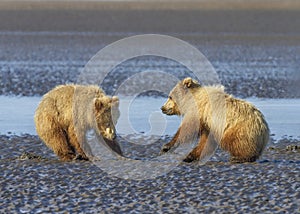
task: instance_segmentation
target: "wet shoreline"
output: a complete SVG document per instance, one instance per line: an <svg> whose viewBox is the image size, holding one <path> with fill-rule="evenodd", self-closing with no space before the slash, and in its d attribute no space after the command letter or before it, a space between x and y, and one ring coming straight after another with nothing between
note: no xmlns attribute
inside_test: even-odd
<svg viewBox="0 0 300 214"><path fill-rule="evenodd" d="M141 136L154 135L160 136L169 135L174 135L180 123L181 118L176 116L166 116L162 114L160 108L167 99L164 97L155 97L151 96L119 96L120 102L119 108L121 113L116 127L117 131L120 135L143 135ZM299 109L300 103L300 99L282 99L248 98L245 100L255 105L264 115L269 125L271 137L272 137L274 142L278 142L283 139L287 138L290 140L294 139L295 140L300 139L299 120L300 113ZM1 120L0 127L0 134L17 135L27 134L36 135L35 127L33 119L35 110L37 107L41 97L18 97L0 96L0 101L2 104L0 107L0 116Z"/></svg>

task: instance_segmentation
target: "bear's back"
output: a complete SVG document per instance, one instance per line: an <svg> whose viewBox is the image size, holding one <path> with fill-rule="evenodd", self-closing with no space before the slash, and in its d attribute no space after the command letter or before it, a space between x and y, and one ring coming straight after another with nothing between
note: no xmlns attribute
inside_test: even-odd
<svg viewBox="0 0 300 214"><path fill-rule="evenodd" d="M71 84L69 85L60 85L56 87L45 95L44 94L43 100L44 100L48 99L53 101L57 107L57 109L63 109L72 108L72 103L75 101L82 103L83 103L94 98L98 98L103 96L105 95L103 91L98 86L90 85L87 86L83 85L79 85Z"/></svg>
<svg viewBox="0 0 300 214"><path fill-rule="evenodd" d="M95 98L101 97L105 95L103 91L97 86L93 86L75 85L72 84L68 85L60 85L56 87L44 95L37 109L37 113L45 114L49 114L57 118L58 121L67 125L69 123L73 120L74 106L77 110L76 111L77 114L81 114L87 110L90 106L91 101Z"/></svg>
<svg viewBox="0 0 300 214"><path fill-rule="evenodd" d="M227 113L227 117L233 119L237 119L249 121L250 120L259 120L264 118L263 114L252 104L244 100L238 99L231 96L229 96L226 100Z"/></svg>
<svg viewBox="0 0 300 214"><path fill-rule="evenodd" d="M214 114L221 119L225 119L226 127L230 127L239 124L249 127L249 132L253 131L256 132L257 130L257 126L263 127L265 132L268 132L268 126L266 121L262 113L252 104L244 100L236 98L233 96L225 92L223 87L217 86L208 86L200 88L196 91L197 95L198 106L200 111L199 115L207 122L209 127L214 129L219 127L218 123L213 125L217 127L211 127L212 126L211 122L212 114ZM224 114L224 117L220 116Z"/></svg>
<svg viewBox="0 0 300 214"><path fill-rule="evenodd" d="M44 94L43 101L48 103L46 104L53 106L56 112L57 111L58 112L60 116L66 117L66 115L63 115L68 113L68 111L71 111L75 87L74 85L59 85L45 95Z"/></svg>

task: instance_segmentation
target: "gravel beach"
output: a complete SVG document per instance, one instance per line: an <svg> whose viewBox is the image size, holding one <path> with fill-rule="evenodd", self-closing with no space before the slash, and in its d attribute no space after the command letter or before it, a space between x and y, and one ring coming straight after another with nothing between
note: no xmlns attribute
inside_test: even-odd
<svg viewBox="0 0 300 214"><path fill-rule="evenodd" d="M297 1L289 0L286 5L277 2L272 4L267 0L254 3L241 4L236 0L229 0L226 5L217 1L210 5L205 0L200 4L171 4L163 3L160 8L158 3L121 4L92 1L86 4L65 2L61 3L39 1L4 1L0 3L0 96L40 96L58 84L75 83L84 66L100 49L122 38L139 34L155 33L173 36L188 42L202 52L215 68L221 83L225 85L227 92L242 98L256 97L263 98L300 98L299 82L300 52L300 7ZM272 139L262 156L256 163L242 164L232 164L228 162L228 154L220 150L204 165L197 163L181 163L169 172L154 179L137 180L127 179L112 176L91 162L80 161L62 162L34 135L25 134L17 136L10 133L0 136L0 213L200 213L204 212L217 213L300 213L300 143L296 136L289 136L283 139ZM172 60L156 56L143 56L123 62L112 71L102 85L103 89L109 94L113 94L116 90L128 77L146 70L159 70L182 78L192 74L187 68ZM146 161L157 157L161 146L170 140L171 136L158 136L158 140L150 146L140 146L130 143L130 140L144 142L151 141L151 136L134 134L118 139L126 157ZM143 94L148 96L165 94L156 94L151 91Z"/></svg>

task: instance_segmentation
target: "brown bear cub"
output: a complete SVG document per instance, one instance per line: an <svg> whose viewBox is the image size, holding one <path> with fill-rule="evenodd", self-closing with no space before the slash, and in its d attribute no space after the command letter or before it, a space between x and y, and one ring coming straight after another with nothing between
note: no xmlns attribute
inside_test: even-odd
<svg viewBox="0 0 300 214"><path fill-rule="evenodd" d="M121 152L119 145L113 142L116 136L115 125L119 115L118 107L119 101L117 97L109 97L97 86L67 85L62 85L56 87L44 95L36 110L34 118L37 133L47 146L53 150L54 152L61 160L68 161L75 159L81 159L88 160L89 158L90 149L86 142L86 135L87 131L92 129L108 143L113 150L120 154ZM112 110L115 114L113 118L112 114Z"/></svg>
<svg viewBox="0 0 300 214"><path fill-rule="evenodd" d="M197 145L188 155L183 161L190 162L196 160L203 160L213 153L218 145L224 150L229 152L231 156L230 158L231 162L239 163L246 162L253 162L259 158L269 140L269 130L268 125L262 113L253 105L245 101L233 97L225 93L223 87L217 86L202 86L196 81L190 78L185 78L174 87L170 93L168 99L161 109L164 114L171 115L179 115L183 116L181 124L177 132L171 141L162 147L161 153L164 153L181 143L197 140Z"/></svg>

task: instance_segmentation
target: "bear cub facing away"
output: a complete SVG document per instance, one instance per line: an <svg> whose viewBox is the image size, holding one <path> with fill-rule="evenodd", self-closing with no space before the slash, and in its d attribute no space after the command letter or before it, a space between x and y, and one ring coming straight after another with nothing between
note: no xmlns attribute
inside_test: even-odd
<svg viewBox="0 0 300 214"><path fill-rule="evenodd" d="M34 118L37 133L44 142L61 160L68 161L75 159L89 160L90 149L86 142L85 143L87 130L93 129L97 136L102 136L106 143L116 152L121 154L121 150L118 144L114 140L116 136L115 125L119 112L118 108L119 102L118 97L112 97L106 96L104 92L97 86L69 85L61 85L56 87L44 95L36 110ZM112 112L116 114L112 117Z"/></svg>
<svg viewBox="0 0 300 214"><path fill-rule="evenodd" d="M197 140L197 145L188 155L183 161L190 162L196 160L202 160L213 152L212 145L219 145L220 148L230 153L230 161L236 163L249 162L253 162L259 158L269 140L269 130L268 125L262 113L253 105L243 100L237 99L225 93L223 87L217 86L202 86L195 80L189 77L181 81L172 89L166 102L161 108L163 113L169 115L179 115L183 116L181 124L173 139L162 147L161 153L165 153L178 144Z"/></svg>

